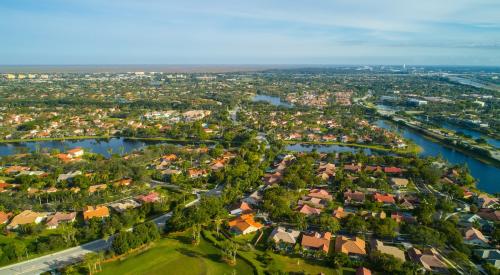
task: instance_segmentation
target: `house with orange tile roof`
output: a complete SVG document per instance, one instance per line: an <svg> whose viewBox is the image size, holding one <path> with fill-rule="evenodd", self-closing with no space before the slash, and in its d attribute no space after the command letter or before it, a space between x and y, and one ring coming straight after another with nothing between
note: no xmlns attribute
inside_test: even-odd
<svg viewBox="0 0 500 275"><path fill-rule="evenodd" d="M395 200L393 195L389 194L381 194L377 192L377 193L374 194L373 197L376 202L379 202L385 204L395 204Z"/></svg>
<svg viewBox="0 0 500 275"><path fill-rule="evenodd" d="M97 207L90 206L86 206L83 210L83 217L85 221L87 221L93 218L105 218L110 216L109 210L108 207L104 206L95 206Z"/></svg>
<svg viewBox="0 0 500 275"><path fill-rule="evenodd" d="M7 226L7 229L16 229L19 225L30 224L37 224L41 222L47 217L47 213L42 213L34 212L30 210L26 210L15 216Z"/></svg>
<svg viewBox="0 0 500 275"><path fill-rule="evenodd" d="M191 178L196 178L203 177L208 175L208 172L206 170L194 168L189 168L187 172L188 172L188 176Z"/></svg>
<svg viewBox="0 0 500 275"><path fill-rule="evenodd" d="M4 173L9 174L14 174L18 173L22 171L26 171L30 170L30 167L14 165L14 166L7 167L4 171Z"/></svg>
<svg viewBox="0 0 500 275"><path fill-rule="evenodd" d="M364 267L358 267L356 271L356 275L370 275L372 274L370 270Z"/></svg>
<svg viewBox="0 0 500 275"><path fill-rule="evenodd" d="M253 211L253 210L247 202L241 202L238 207L231 210L230 209L230 214L233 215L237 215L249 213Z"/></svg>
<svg viewBox="0 0 500 275"><path fill-rule="evenodd" d="M78 158L83 156L84 154L84 150L82 148L78 147L67 151L67 156L68 154L69 158Z"/></svg>
<svg viewBox="0 0 500 275"><path fill-rule="evenodd" d="M229 228L230 226L230 231L237 235L243 235L251 233L256 231L262 228L264 226L263 225L255 221L254 218L253 214L243 214L228 222Z"/></svg>
<svg viewBox="0 0 500 275"><path fill-rule="evenodd" d="M0 211L0 224L4 224L8 222L8 221L13 215L13 213L9 212L7 213L3 211Z"/></svg>
<svg viewBox="0 0 500 275"><path fill-rule="evenodd" d="M329 251L332 234L330 232L326 232L322 234L317 232L314 232L310 234L303 234L301 244L303 249L308 250L314 250L321 251L325 253L328 253Z"/></svg>
<svg viewBox="0 0 500 275"><path fill-rule="evenodd" d="M364 240L358 237L350 238L345 236L339 235L336 237L335 244L335 252L339 253L343 253L348 255L351 256L362 256L366 255L366 244Z"/></svg>
<svg viewBox="0 0 500 275"><path fill-rule="evenodd" d="M89 186L88 191L90 193L94 193L98 191L107 189L107 185L105 184L97 184L99 185L95 185Z"/></svg>
<svg viewBox="0 0 500 275"><path fill-rule="evenodd" d="M116 180L114 183L115 186L128 186L132 183L132 179L130 178L121 178L123 179Z"/></svg>

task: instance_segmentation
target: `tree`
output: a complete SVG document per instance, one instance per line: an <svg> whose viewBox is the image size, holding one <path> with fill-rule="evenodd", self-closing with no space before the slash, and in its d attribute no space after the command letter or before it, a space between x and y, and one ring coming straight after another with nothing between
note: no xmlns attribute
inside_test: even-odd
<svg viewBox="0 0 500 275"><path fill-rule="evenodd" d="M317 218L317 223L319 226L321 231L328 231L332 233L336 232L340 229L340 225L338 220L327 213L321 213Z"/></svg>
<svg viewBox="0 0 500 275"><path fill-rule="evenodd" d="M195 245L199 245L199 244L201 240L201 231L202 227L201 224L197 223L195 225L194 223L191 229L192 231L192 243Z"/></svg>
<svg viewBox="0 0 500 275"><path fill-rule="evenodd" d="M381 271L387 272L390 274L394 273L401 270L403 262L400 260L391 255L385 254L378 251L375 251L371 253L369 257L370 263L373 269Z"/></svg>
<svg viewBox="0 0 500 275"><path fill-rule="evenodd" d="M361 232L366 232L367 228L367 224L363 218L357 215L349 215L346 219L344 227L350 234L355 234Z"/></svg>
<svg viewBox="0 0 500 275"><path fill-rule="evenodd" d="M377 219L374 225L374 231L377 236L384 238L393 238L396 236L397 222L392 219Z"/></svg>
<svg viewBox="0 0 500 275"><path fill-rule="evenodd" d="M112 243L112 249L115 253L120 255L125 253L130 249L128 236L127 232L121 232L117 234L116 235Z"/></svg>
<svg viewBox="0 0 500 275"><path fill-rule="evenodd" d="M225 240L225 241L221 243L221 244L223 251L223 256L231 265L235 265L236 263L236 259L237 253L239 249L239 245L235 242L230 240Z"/></svg>

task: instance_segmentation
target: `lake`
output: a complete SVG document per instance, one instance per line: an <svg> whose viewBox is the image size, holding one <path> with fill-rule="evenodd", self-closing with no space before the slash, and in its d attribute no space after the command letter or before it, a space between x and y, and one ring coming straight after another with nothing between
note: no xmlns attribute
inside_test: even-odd
<svg viewBox="0 0 500 275"><path fill-rule="evenodd" d="M147 142L122 138L112 138L108 139L87 139L75 140L53 141L20 142L12 143L0 143L0 156L4 156L26 152L32 152L44 149L46 150L57 149L62 152L74 148L79 147L83 148L87 151L104 155L105 157L109 157L111 152L116 154L127 153L140 149L148 145L161 143L160 142L148 141Z"/></svg>
<svg viewBox="0 0 500 275"><path fill-rule="evenodd" d="M271 104L271 105L284 107L288 108L292 108L294 106L291 104L281 100L281 98L276 96L262 95L259 94L259 95L254 96L252 99L253 102L257 102L261 101L266 102Z"/></svg>
<svg viewBox="0 0 500 275"><path fill-rule="evenodd" d="M451 164L466 164L470 170L472 175L478 180L477 187L480 189L490 193L500 192L499 178L500 176L500 169L494 166L482 162L474 158L452 148L446 147L438 142L434 142L426 138L421 134L407 127L397 125L384 120L378 120L375 124L382 128L395 130L401 134L404 138L412 140L416 144L420 146L423 150L420 154L422 156L436 156L440 155Z"/></svg>

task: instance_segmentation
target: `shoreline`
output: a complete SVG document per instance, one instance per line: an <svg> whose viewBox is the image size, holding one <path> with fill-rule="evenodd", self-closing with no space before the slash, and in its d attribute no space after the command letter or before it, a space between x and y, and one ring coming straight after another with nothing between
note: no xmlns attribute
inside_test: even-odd
<svg viewBox="0 0 500 275"><path fill-rule="evenodd" d="M428 133L422 129L416 128L409 125L401 121L394 120L393 118L385 116L381 117L392 123L403 126L407 128L417 132L427 139L440 145L450 149L456 150L485 164L500 168L500 161L492 157L479 154L458 146L452 145L454 144L447 143L440 139Z"/></svg>

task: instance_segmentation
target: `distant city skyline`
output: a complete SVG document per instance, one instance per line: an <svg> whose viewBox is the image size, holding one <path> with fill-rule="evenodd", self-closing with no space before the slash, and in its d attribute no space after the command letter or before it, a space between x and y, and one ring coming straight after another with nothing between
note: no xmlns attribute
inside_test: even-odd
<svg viewBox="0 0 500 275"><path fill-rule="evenodd" d="M287 1L187 1L77 0L73 1L55 0L38 1L34 0L8 0L0 2L0 30L3 40L0 44L0 65L29 65L48 64L59 65L82 64L339 64L352 65L356 64L457 65L475 65L500 66L500 1L490 0L397 1L393 0Z"/></svg>

